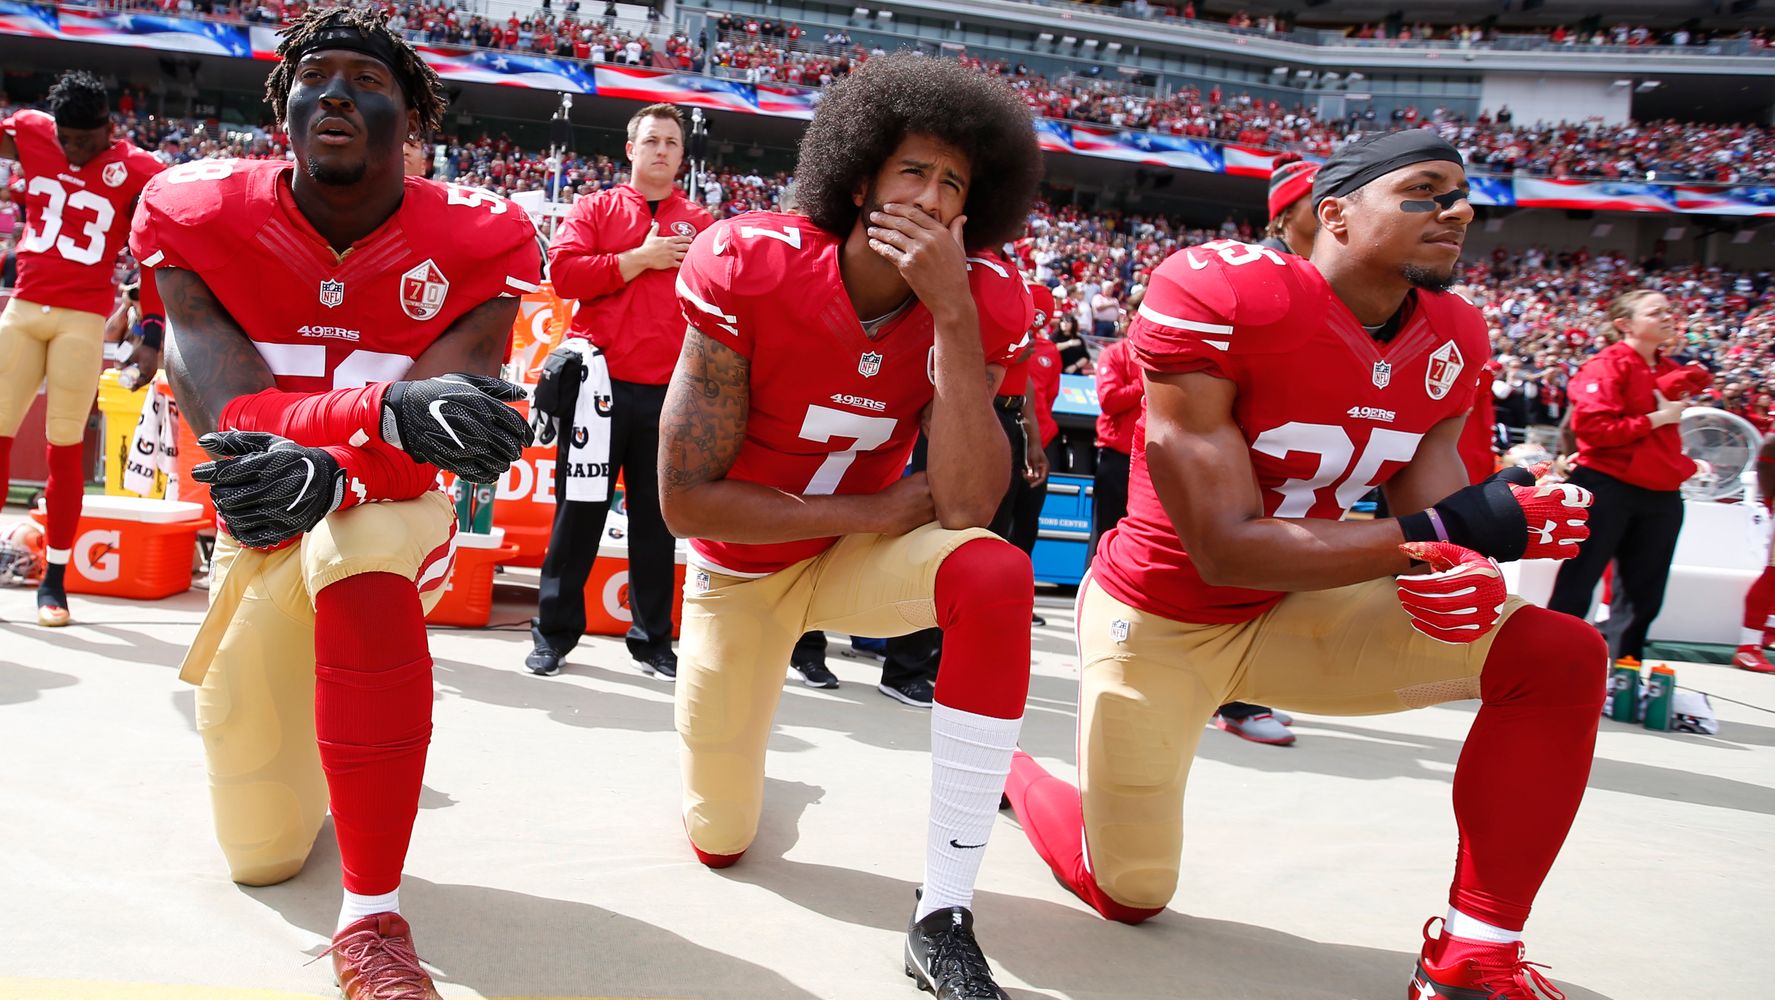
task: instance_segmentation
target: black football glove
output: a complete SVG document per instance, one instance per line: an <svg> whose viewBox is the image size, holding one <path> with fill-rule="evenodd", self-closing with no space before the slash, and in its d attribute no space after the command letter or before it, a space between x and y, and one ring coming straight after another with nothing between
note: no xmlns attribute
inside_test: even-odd
<svg viewBox="0 0 1775 1000"><path fill-rule="evenodd" d="M325 450L300 446L287 439L266 432L222 431L203 435L196 443L217 460L196 465L191 478L210 485L212 499L228 530L242 545L254 548L271 548L310 530L343 502L347 474Z"/></svg>
<svg viewBox="0 0 1775 1000"><path fill-rule="evenodd" d="M534 438L529 424L508 403L526 398L524 388L496 378L463 373L454 373L428 379L393 383L384 396L380 430L384 440L419 461L437 466L471 483L498 482Z"/></svg>

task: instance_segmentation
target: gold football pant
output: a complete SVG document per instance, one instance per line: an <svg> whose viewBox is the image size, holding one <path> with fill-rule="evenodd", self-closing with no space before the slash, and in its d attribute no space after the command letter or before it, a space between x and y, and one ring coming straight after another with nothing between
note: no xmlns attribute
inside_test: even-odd
<svg viewBox="0 0 1775 1000"><path fill-rule="evenodd" d="M984 529L945 530L933 522L901 536L845 535L825 552L759 579L733 577L693 566L686 582L676 694L676 724L680 735L684 826L694 846L704 854L731 856L745 852L755 836L762 808L766 746L793 644L807 630L827 629L858 635L892 637L937 625L934 596L937 572L948 555L972 540L998 538Z"/></svg>
<svg viewBox="0 0 1775 1000"><path fill-rule="evenodd" d="M15 437L40 384L47 383L46 441L51 445L74 445L83 441L86 422L96 397L103 356L104 315L72 309L39 305L16 297L9 300L0 315L0 437Z"/></svg>
<svg viewBox="0 0 1775 1000"><path fill-rule="evenodd" d="M1081 587L1078 629L1081 668L1078 764L1087 860L1098 886L1116 902L1137 909L1164 908L1175 893L1181 849L1183 800L1188 773L1204 728L1220 705L1236 700L1324 715L1380 714L1480 696L1480 672L1503 623L1477 642L1460 646L1438 642L1414 630L1398 601L1393 580L1378 580L1331 590L1292 593L1254 621L1230 624L1186 624L1143 612L1121 603L1088 577ZM1526 603L1513 595L1503 609L1506 618Z"/></svg>
<svg viewBox="0 0 1775 1000"><path fill-rule="evenodd" d="M230 613L216 598L229 590L227 576L244 557L258 565L244 586L197 694L197 724L204 743L217 836L235 882L252 885L275 884L301 870L327 810L328 790L320 762L315 731L315 595L329 585L358 574L393 573L415 581L427 612L442 598L452 559L454 510L444 494L433 491L411 501L362 504L330 515L293 546L270 552L243 550L224 532L218 539L211 584L212 614ZM367 627L373 627L375 609L365 609Z"/></svg>

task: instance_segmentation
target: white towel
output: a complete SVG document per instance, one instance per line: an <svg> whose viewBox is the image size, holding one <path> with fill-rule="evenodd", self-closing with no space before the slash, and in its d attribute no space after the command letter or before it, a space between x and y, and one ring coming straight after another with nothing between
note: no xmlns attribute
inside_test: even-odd
<svg viewBox="0 0 1775 1000"><path fill-rule="evenodd" d="M565 499L570 502L600 502L610 499L612 472L609 461L612 390L606 359L587 339L570 337L562 346L576 350L580 355L585 376L579 386L571 429L566 445L566 474Z"/></svg>
<svg viewBox="0 0 1775 1000"><path fill-rule="evenodd" d="M155 389L149 392L131 439L129 450L124 461L122 488L143 496L154 496L156 473L164 473L166 477L165 499L178 499L177 459L179 416L176 403L170 395Z"/></svg>

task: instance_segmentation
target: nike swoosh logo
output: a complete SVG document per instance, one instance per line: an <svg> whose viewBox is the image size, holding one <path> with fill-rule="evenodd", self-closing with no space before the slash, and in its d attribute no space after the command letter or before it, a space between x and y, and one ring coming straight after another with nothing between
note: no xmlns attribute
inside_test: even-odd
<svg viewBox="0 0 1775 1000"><path fill-rule="evenodd" d="M431 415L442 427L459 448L466 448L450 424L440 411L442 406L449 400L441 399L430 403L429 410Z"/></svg>
<svg viewBox="0 0 1775 1000"><path fill-rule="evenodd" d="M1191 255L1186 252L1185 257L1190 267L1195 270L1199 270L1208 266L1209 261L1199 261Z"/></svg>
<svg viewBox="0 0 1775 1000"><path fill-rule="evenodd" d="M307 489L314 477L315 468L312 459L302 458L305 468L305 477L304 482L295 499L286 509L286 511L292 510L302 501Z"/></svg>
<svg viewBox="0 0 1775 1000"><path fill-rule="evenodd" d="M961 850L982 848L987 845L985 843L969 845L960 844L957 840L952 838L950 842L950 846Z"/></svg>

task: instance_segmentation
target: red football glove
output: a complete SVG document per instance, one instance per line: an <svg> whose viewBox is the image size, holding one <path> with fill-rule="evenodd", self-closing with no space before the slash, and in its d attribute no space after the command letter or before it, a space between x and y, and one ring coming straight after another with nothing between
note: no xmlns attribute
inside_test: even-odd
<svg viewBox="0 0 1775 1000"><path fill-rule="evenodd" d="M1399 549L1411 559L1428 563L1432 572L1397 577L1397 595L1415 630L1441 642L1459 645L1474 642L1489 633L1498 624L1508 591L1496 562L1474 551L1447 542L1407 542Z"/></svg>
<svg viewBox="0 0 1775 1000"><path fill-rule="evenodd" d="M1655 381L1660 392L1668 399L1683 399L1706 389L1713 383L1713 376L1704 366L1691 363L1658 377Z"/></svg>
<svg viewBox="0 0 1775 1000"><path fill-rule="evenodd" d="M1579 544L1590 536L1587 525L1588 511L1595 498L1587 489L1568 483L1531 487L1511 486L1512 493L1523 510L1528 532L1528 545L1521 559L1566 559L1576 555Z"/></svg>

